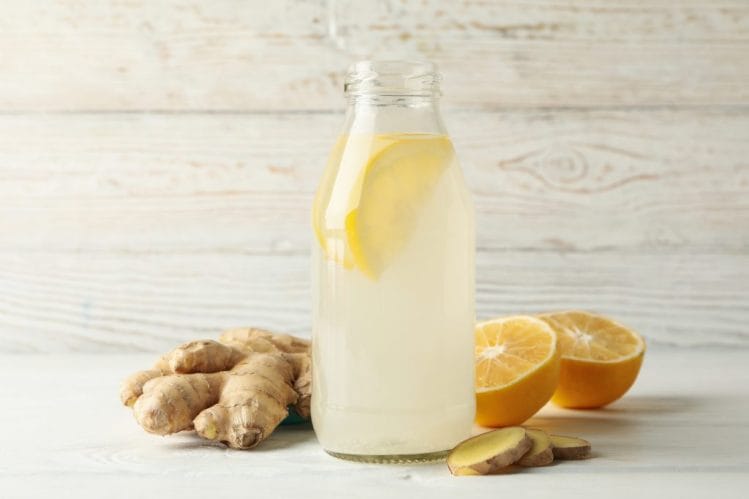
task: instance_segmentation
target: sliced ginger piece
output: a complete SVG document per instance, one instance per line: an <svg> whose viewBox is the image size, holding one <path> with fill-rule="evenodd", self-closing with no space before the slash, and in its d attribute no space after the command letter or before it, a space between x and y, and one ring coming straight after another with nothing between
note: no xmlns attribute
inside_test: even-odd
<svg viewBox="0 0 749 499"><path fill-rule="evenodd" d="M448 467L453 475L483 475L495 473L516 462L532 448L534 442L523 427L507 427L472 437L458 444L449 454L447 460Z"/></svg>
<svg viewBox="0 0 749 499"><path fill-rule="evenodd" d="M575 460L590 458L591 444L587 441L581 438L557 435L551 435L550 439L553 446L552 450L555 458L563 460Z"/></svg>
<svg viewBox="0 0 749 499"><path fill-rule="evenodd" d="M523 466L531 467L544 466L552 463L554 459L553 447L551 439L547 433L542 430L533 428L526 428L526 432L533 442L531 449L526 454L522 456L518 463Z"/></svg>

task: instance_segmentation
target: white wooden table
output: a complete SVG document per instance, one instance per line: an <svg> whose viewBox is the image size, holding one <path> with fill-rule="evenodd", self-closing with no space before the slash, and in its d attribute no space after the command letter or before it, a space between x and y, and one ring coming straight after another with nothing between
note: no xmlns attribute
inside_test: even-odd
<svg viewBox="0 0 749 499"><path fill-rule="evenodd" d="M638 383L624 399L603 411L569 411L547 406L529 424L591 440L595 458L580 462L564 462L547 467L492 477L452 477L443 463L420 465L367 465L337 460L322 452L309 426L283 427L255 451L236 451L205 443L190 434L160 438L144 433L117 399L120 378L152 361L151 355L5 355L0 360L0 497L130 497L248 497L271 498L294 497L405 497L605 497L609 498L680 497L741 498L749 494L749 350L706 350L651 347Z"/></svg>

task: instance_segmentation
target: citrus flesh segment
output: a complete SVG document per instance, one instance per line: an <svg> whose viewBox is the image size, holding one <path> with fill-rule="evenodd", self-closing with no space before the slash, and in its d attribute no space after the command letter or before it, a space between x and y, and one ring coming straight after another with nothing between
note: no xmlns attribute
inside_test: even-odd
<svg viewBox="0 0 749 499"><path fill-rule="evenodd" d="M559 347L562 355L560 380L552 400L557 405L570 408L595 408L604 406L623 396L633 384L639 372L645 352L645 341L635 332L605 317L580 311L569 311L538 316L555 330L559 338Z"/></svg>
<svg viewBox="0 0 749 499"><path fill-rule="evenodd" d="M558 381L560 356L555 332L544 322L530 316L514 316L480 323L476 326L475 337L477 423L484 426L496 427L520 424L538 411L551 397Z"/></svg>

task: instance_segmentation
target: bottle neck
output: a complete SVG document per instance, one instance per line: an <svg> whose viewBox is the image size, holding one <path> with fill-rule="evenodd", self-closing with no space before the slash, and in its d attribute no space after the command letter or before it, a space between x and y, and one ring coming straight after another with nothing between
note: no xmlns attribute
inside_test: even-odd
<svg viewBox="0 0 749 499"><path fill-rule="evenodd" d="M408 134L430 134L443 135L447 134L439 109L439 101L437 95L394 95L360 94L358 95L349 95L344 128L344 133L350 133L355 134L362 133L385 134L389 133Z"/></svg>
<svg viewBox="0 0 749 499"><path fill-rule="evenodd" d="M378 134L446 134L439 110L438 103L440 78L435 65L427 61L361 61L351 66L345 80L344 92L348 100L348 105L345 128L348 133Z"/></svg>

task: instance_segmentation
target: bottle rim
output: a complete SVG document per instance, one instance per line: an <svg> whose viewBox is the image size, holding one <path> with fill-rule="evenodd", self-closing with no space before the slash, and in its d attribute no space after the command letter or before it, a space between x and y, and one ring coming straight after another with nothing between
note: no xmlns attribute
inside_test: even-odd
<svg viewBox="0 0 749 499"><path fill-rule="evenodd" d="M441 76L435 63L425 60L364 60L354 63L349 67L344 84L344 94L348 96L365 96L436 97L440 95L439 85L441 80Z"/></svg>

